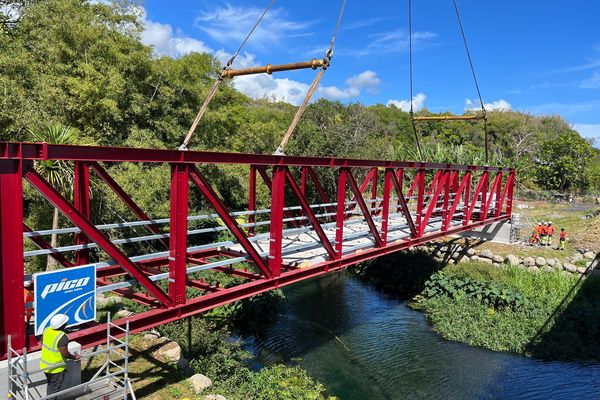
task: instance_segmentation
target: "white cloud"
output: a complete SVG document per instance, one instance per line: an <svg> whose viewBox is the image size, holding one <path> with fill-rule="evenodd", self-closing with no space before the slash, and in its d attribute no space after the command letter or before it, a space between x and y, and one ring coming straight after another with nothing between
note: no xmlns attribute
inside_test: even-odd
<svg viewBox="0 0 600 400"><path fill-rule="evenodd" d="M144 20L144 29L141 36L143 44L153 47L156 54L170 56L176 58L192 52L207 53L212 53L212 50L203 42L187 36L181 35L174 35L172 27L168 24L163 24L149 20Z"/></svg>
<svg viewBox="0 0 600 400"><path fill-rule="evenodd" d="M597 140L600 139L600 123L598 124L574 124L573 129L580 133L583 137Z"/></svg>
<svg viewBox="0 0 600 400"><path fill-rule="evenodd" d="M484 103L485 109L488 111L509 111L513 108L510 103L503 99L499 99L501 100L494 101L490 103ZM465 111L474 111L482 109L479 102L474 100L469 99L465 99Z"/></svg>
<svg viewBox="0 0 600 400"><path fill-rule="evenodd" d="M392 105L406 112L410 111L410 106L411 104L409 100L398 100L390 99L387 103L388 107ZM413 110L418 111L424 108L425 106L426 95L423 93L419 93L413 97Z"/></svg>
<svg viewBox="0 0 600 400"><path fill-rule="evenodd" d="M377 93L381 84L381 80L374 71L368 70L346 79L344 88L339 88L335 86L327 86L319 88L319 94L323 97L331 99L346 99L358 97L363 90L369 93Z"/></svg>
<svg viewBox="0 0 600 400"><path fill-rule="evenodd" d="M409 35L407 31L401 29L385 32L369 35L372 40L365 48L356 51L348 52L344 52L353 55L363 56L371 54L377 54L392 53L404 51L408 51L409 47ZM412 36L413 42L413 49L422 45L438 36L436 33L425 31L420 32L413 32Z"/></svg>
<svg viewBox="0 0 600 400"><path fill-rule="evenodd" d="M297 105L301 103L307 92L310 85L285 78L281 79L266 75L261 75L237 77L233 81L234 87L241 92L253 98L258 99L262 98L274 101L282 101Z"/></svg>
<svg viewBox="0 0 600 400"><path fill-rule="evenodd" d="M594 71L594 72L593 76L587 79L583 80L579 86L582 88L589 89L599 89L600 87L600 71Z"/></svg>
<svg viewBox="0 0 600 400"><path fill-rule="evenodd" d="M229 4L204 12L195 21L196 27L206 33L214 40L227 45L239 45L254 25L264 10L254 7L233 6ZM300 37L314 34L306 31L314 22L299 22L288 19L285 10L281 8L269 10L247 44L259 48L267 48L274 44L278 44L283 37Z"/></svg>

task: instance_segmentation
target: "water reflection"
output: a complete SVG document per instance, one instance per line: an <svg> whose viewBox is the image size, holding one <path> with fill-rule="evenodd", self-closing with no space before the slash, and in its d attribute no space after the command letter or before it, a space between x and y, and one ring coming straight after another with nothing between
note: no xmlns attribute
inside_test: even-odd
<svg viewBox="0 0 600 400"><path fill-rule="evenodd" d="M263 365L278 362L297 362L327 387L329 392L343 400L366 399L598 399L600 395L600 364L589 364L566 362L548 362L474 348L443 340L431 331L423 315L407 307L406 303L383 294L345 274L335 274L295 285L284 290L286 297L281 314L274 323L260 329L251 345L257 356L256 362Z"/></svg>

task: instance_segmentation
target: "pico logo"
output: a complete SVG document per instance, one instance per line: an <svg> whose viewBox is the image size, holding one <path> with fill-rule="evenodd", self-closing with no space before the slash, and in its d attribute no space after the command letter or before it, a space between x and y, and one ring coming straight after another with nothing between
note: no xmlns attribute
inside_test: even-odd
<svg viewBox="0 0 600 400"><path fill-rule="evenodd" d="M63 278L60 282L46 285L42 291L41 296L42 299L45 299L47 295L52 293L70 290L71 289L79 288L83 287L87 285L90 279L89 277L82 277L84 278L69 280L67 282L67 278Z"/></svg>
<svg viewBox="0 0 600 400"><path fill-rule="evenodd" d="M68 327L95 320L96 316L96 270L94 264L80 267L74 267L34 274L34 302L35 334L40 336L48 326L53 316L57 314L66 314L69 318Z"/></svg>

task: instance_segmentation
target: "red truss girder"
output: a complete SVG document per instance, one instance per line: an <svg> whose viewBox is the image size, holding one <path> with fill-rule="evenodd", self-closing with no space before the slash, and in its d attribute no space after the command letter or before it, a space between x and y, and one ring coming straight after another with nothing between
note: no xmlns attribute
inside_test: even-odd
<svg viewBox="0 0 600 400"><path fill-rule="evenodd" d="M0 326L3 341L11 333L15 348L25 344L23 320L24 308L21 290L23 283L23 232L33 231L23 223L22 179L27 180L81 230L73 236L76 245L91 242L116 261L115 265L98 269L98 286L112 284L107 278L131 275L149 294L129 289L115 289L115 293L152 307L159 308L130 317L132 331L137 332L279 287L448 235L510 218L515 174L514 169L447 164L219 153L205 152L91 147L22 143L0 143L0 283L3 287ZM100 162L137 162L168 163L171 167L170 239L159 240L169 249L168 256L163 255L141 262L134 262L93 225L90 204L90 169L142 220L152 220L104 169ZM247 164L250 170L248 206L251 211L256 210L256 177L258 173L271 191L271 202L268 206L270 242L268 256L261 255L248 237L253 233L253 225L244 231L195 164L233 164ZM244 251L235 251L225 248L191 252L187 249L187 224L190 183L200 191ZM284 230L290 227L310 228L326 251L326 261L300 268L283 264L283 246ZM208 265L217 257L233 259L245 255L259 273L229 266L212 268L217 272L242 278L246 283L228 288L213 286L187 275L188 265ZM34 160L65 160L74 162L75 189L72 204L33 169ZM349 219L362 218L375 244L358 252L343 252L344 228ZM85 326L72 336L86 346L99 343L105 339L103 325ZM89 263L90 249L82 249L68 257L57 251L49 254L66 267ZM337 174L337 187L325 189L314 168L333 168ZM335 219L317 214L308 201L309 184L329 213L335 213ZM410 233L400 238L389 235L395 215L402 216ZM169 274L169 290L166 294L150 279L150 275L164 272ZM335 220L335 242L331 241L322 224ZM52 249L42 236L31 236L30 240L43 249ZM186 298L186 287L201 289L205 294L194 298ZM144 226L152 233L160 234L164 231L152 223ZM283 222L296 215L305 216L303 220ZM333 206L327 193L337 193ZM365 176L360 185L355 181L355 176ZM247 219L252 224L256 218L252 212ZM283 208L300 206L297 212ZM7 350L2 342L0 354Z"/></svg>

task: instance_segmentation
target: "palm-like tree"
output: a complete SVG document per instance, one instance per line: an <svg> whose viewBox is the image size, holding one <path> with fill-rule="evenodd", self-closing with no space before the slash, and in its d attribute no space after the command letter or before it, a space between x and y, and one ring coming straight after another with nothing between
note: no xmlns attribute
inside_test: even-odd
<svg viewBox="0 0 600 400"><path fill-rule="evenodd" d="M68 163L64 161L50 160L43 160L36 162L35 167L36 171L42 175L50 184L62 194L68 196L73 190L73 169L69 167ZM35 141L51 144L76 144L78 137L78 131L71 127L67 127L60 124L52 124L37 132L31 132ZM59 210L55 206L52 227L53 230L58 229L59 221ZM47 270L56 269L58 264L52 257L48 256ZM57 246L57 234L52 234L51 239L52 248Z"/></svg>

